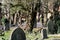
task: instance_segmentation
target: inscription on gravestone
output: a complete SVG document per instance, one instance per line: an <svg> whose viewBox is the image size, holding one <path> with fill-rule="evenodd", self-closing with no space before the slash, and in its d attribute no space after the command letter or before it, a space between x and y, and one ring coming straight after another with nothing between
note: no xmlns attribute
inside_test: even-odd
<svg viewBox="0 0 60 40"><path fill-rule="evenodd" d="M26 40L26 37L24 32L21 28L17 28L17 30L16 28L12 34L11 39L12 40Z"/></svg>

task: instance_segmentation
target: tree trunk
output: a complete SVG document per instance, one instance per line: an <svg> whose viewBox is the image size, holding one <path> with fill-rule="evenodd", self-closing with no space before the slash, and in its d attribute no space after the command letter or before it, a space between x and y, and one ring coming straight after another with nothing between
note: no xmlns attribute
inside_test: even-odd
<svg viewBox="0 0 60 40"><path fill-rule="evenodd" d="M16 12L14 18L14 24L13 22L14 26L16 24L16 20L17 14Z"/></svg>
<svg viewBox="0 0 60 40"><path fill-rule="evenodd" d="M22 25L21 19L22 20L21 16L20 14L18 22L18 26L21 27Z"/></svg>
<svg viewBox="0 0 60 40"><path fill-rule="evenodd" d="M31 19L30 24L31 22L30 27L30 32L32 32L34 25L36 21L36 16L37 12L33 11L32 10Z"/></svg>
<svg viewBox="0 0 60 40"><path fill-rule="evenodd" d="M1 18L2 18L1 7L0 9L0 26L1 24Z"/></svg>
<svg viewBox="0 0 60 40"><path fill-rule="evenodd" d="M17 23L20 28L22 25L22 21L21 23L22 17L22 12L19 12L18 17L18 22Z"/></svg>

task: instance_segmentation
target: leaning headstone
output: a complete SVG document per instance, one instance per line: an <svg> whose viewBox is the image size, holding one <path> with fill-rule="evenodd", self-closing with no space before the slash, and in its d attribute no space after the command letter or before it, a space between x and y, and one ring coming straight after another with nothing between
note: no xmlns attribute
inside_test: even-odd
<svg viewBox="0 0 60 40"><path fill-rule="evenodd" d="M26 37L24 32L21 28L17 28L17 30L16 28L12 34L11 39L12 40L26 40Z"/></svg>

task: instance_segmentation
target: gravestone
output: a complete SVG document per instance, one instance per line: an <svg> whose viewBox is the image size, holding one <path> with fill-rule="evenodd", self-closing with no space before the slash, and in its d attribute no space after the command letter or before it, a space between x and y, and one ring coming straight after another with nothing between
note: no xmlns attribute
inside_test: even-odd
<svg viewBox="0 0 60 40"><path fill-rule="evenodd" d="M43 39L49 38L47 36L47 30L45 29L43 29Z"/></svg>
<svg viewBox="0 0 60 40"><path fill-rule="evenodd" d="M24 32L21 28L17 28L17 30L16 28L12 34L11 39L12 40L26 40L26 37Z"/></svg>
<svg viewBox="0 0 60 40"><path fill-rule="evenodd" d="M45 29L44 29L40 32L42 32L42 39L47 39L48 38L47 34L47 30Z"/></svg>

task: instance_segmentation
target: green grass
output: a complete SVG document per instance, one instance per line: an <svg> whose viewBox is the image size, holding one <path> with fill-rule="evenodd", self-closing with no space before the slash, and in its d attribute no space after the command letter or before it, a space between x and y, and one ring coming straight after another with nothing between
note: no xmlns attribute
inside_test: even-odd
<svg viewBox="0 0 60 40"><path fill-rule="evenodd" d="M3 39L8 40L10 36L11 32L11 29L10 31L6 31L4 36L0 36L0 40L2 40L2 38L5 38Z"/></svg>
<svg viewBox="0 0 60 40"><path fill-rule="evenodd" d="M36 38L41 39L41 36L39 32L38 32L36 36L34 33L29 34L31 33L26 33L26 40L35 40Z"/></svg>
<svg viewBox="0 0 60 40"><path fill-rule="evenodd" d="M31 33L25 32L26 34L26 40L35 40L37 37L38 39L39 40L43 39L42 38L41 34L40 33L39 31L36 36L35 33ZM5 40L9 40L9 39L11 35L12 30L8 31L6 31L4 36L0 36L0 40L2 40L3 37ZM54 38L60 38L60 36L47 36L50 38L46 39L44 40L50 40Z"/></svg>
<svg viewBox="0 0 60 40"><path fill-rule="evenodd" d="M29 34L31 33L25 32L26 34L26 40L36 40L34 39L39 38L39 40L41 36L39 32L38 32L36 36L34 33ZM8 31L6 31L4 36L0 36L0 40L2 40L3 37L5 40L8 40L10 38L12 30Z"/></svg>

